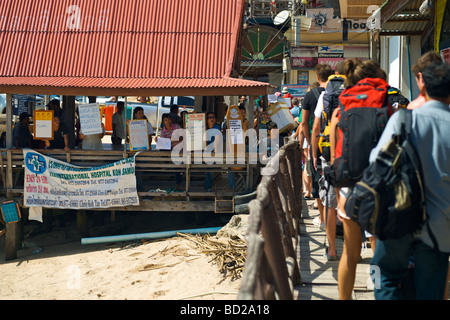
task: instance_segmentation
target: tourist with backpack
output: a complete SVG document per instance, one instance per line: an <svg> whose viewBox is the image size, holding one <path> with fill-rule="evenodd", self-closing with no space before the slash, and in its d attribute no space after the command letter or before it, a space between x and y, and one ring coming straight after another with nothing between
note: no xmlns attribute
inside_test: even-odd
<svg viewBox="0 0 450 320"><path fill-rule="evenodd" d="M377 63L371 60L363 61L351 58L346 60L344 68L346 88L341 94L339 100L339 107L333 111L330 127L330 157L331 169L324 172L326 178L336 189L338 200L338 218L342 221L344 229L344 246L338 269L338 283L340 299L345 300L351 299L354 284L356 268L360 256L364 233L356 222L346 216L344 207L346 199L351 191L351 187L360 179L363 169L368 166L370 152L378 140L384 126L392 112L391 106L387 102L387 94L389 86L384 79L384 72Z"/></svg>
<svg viewBox="0 0 450 320"><path fill-rule="evenodd" d="M415 109L420 107L426 102L425 97L425 86L423 78L422 73L428 65L434 62L443 62L442 58L439 54L434 51L428 51L420 57L414 65L413 64L412 70L415 76L416 82L420 92L419 96L415 100L411 101L407 107L409 110ZM444 300L448 300L448 288L446 285L446 291L444 296ZM450 267L447 276L446 282L450 281Z"/></svg>
<svg viewBox="0 0 450 320"><path fill-rule="evenodd" d="M317 171L318 154L321 154L321 167L324 168L328 166L330 161L329 128L329 121L333 112L338 106L339 97L345 87L345 83L344 68L345 62L344 60L336 65L335 74L329 76L328 80L325 86L325 90L321 93L314 113L315 118L311 135L311 144L313 163ZM325 255L328 261L335 261L337 258L335 243L336 235L336 212L337 202L335 190L325 178L323 174L319 181L319 193L322 204L325 208L325 222L328 244L325 250Z"/></svg>
<svg viewBox="0 0 450 320"><path fill-rule="evenodd" d="M403 298L399 285L408 272L408 265L411 254L414 258L414 281L417 299L434 299L441 300L444 294L449 263L450 243L450 197L450 147L450 108L450 66L442 62L434 62L423 70L422 76L425 87L425 95L426 103L412 111L411 132L408 140L416 152L420 162L423 172L426 220L419 232L413 234L408 233L399 238L379 239L371 265L379 270L378 277L374 279L376 285L374 291L376 300L383 299L394 300ZM379 156L380 152L393 135L400 133L399 114L395 113L390 119L376 147L372 152L370 159L372 163Z"/></svg>
<svg viewBox="0 0 450 320"><path fill-rule="evenodd" d="M408 104L407 109L414 109L418 108L423 105L426 101L425 96L425 86L423 78L422 73L428 65L434 62L442 62L442 59L440 55L434 51L429 51L421 56L416 62L411 69L415 76L416 82L420 92L419 96Z"/></svg>
<svg viewBox="0 0 450 320"><path fill-rule="evenodd" d="M314 120L314 112L321 92L325 90L325 85L329 76L333 74L333 71L328 64L317 64L315 70L320 86L312 89L308 92L306 94L303 100L302 119L302 131L300 134L300 142L305 138L309 147L310 163L310 167L312 175L312 197L316 200L320 216L319 221L319 225L325 222L324 219L324 208L320 200L318 182L320 178L320 172L321 168L314 168L312 161L311 138L312 124Z"/></svg>

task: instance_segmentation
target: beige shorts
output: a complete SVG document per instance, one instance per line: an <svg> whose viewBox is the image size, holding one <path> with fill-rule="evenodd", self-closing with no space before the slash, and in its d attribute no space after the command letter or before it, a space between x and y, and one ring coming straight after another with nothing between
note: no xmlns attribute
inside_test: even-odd
<svg viewBox="0 0 450 320"><path fill-rule="evenodd" d="M307 174L308 177L311 177L312 176L311 167L311 163L310 158L309 158L305 160L305 170Z"/></svg>

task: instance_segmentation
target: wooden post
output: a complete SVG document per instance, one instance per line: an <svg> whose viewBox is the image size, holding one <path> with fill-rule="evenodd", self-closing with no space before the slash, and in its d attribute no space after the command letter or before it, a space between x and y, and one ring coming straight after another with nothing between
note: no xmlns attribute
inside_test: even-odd
<svg viewBox="0 0 450 320"><path fill-rule="evenodd" d="M303 181L302 176L301 164L302 158L301 149L298 143L293 152L293 177L294 189L296 204L296 211L295 209L297 222L301 218L302 210L302 189L303 191L302 184ZM299 229L298 232L299 234Z"/></svg>
<svg viewBox="0 0 450 320"><path fill-rule="evenodd" d="M6 232L5 245L5 261L13 260L17 258L17 251L19 247L20 243L20 222L15 222L11 223L7 223L5 228Z"/></svg>
<svg viewBox="0 0 450 320"><path fill-rule="evenodd" d="M13 140L13 120L12 99L12 94L7 94L6 97L6 144L6 148L9 149L13 148L14 143Z"/></svg>
<svg viewBox="0 0 450 320"><path fill-rule="evenodd" d="M89 231L88 220L87 215L85 210L81 210L77 211L77 224L78 230L81 236L86 237L90 236L89 235Z"/></svg>
<svg viewBox="0 0 450 320"><path fill-rule="evenodd" d="M70 149L73 149L75 144L75 96L63 96L63 111L64 109L65 120L68 132L69 145Z"/></svg>
<svg viewBox="0 0 450 320"><path fill-rule="evenodd" d="M285 257L280 232L273 209L270 211L266 209L270 204L270 199L267 186L268 182L268 179L264 179L258 187L257 194L257 200L261 201L263 209L262 210L261 232L265 242L264 251L273 274L279 298L283 300L292 300L293 296L291 290L289 289L288 272L285 262Z"/></svg>

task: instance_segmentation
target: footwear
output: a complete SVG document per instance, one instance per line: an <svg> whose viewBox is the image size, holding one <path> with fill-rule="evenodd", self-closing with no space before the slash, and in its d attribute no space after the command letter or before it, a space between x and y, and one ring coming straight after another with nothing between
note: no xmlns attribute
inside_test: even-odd
<svg viewBox="0 0 450 320"><path fill-rule="evenodd" d="M322 223L320 226L320 230L322 231L326 231L326 227L325 223Z"/></svg>
<svg viewBox="0 0 450 320"><path fill-rule="evenodd" d="M327 261L335 261L337 260L337 256L335 255L329 255L328 252L328 247L326 247L324 256L327 258Z"/></svg>
<svg viewBox="0 0 450 320"><path fill-rule="evenodd" d="M310 196L306 196L306 195L302 198L305 200L312 200L315 199Z"/></svg>
<svg viewBox="0 0 450 320"><path fill-rule="evenodd" d="M321 218L317 217L313 219L313 225L320 227L321 224L320 219Z"/></svg>

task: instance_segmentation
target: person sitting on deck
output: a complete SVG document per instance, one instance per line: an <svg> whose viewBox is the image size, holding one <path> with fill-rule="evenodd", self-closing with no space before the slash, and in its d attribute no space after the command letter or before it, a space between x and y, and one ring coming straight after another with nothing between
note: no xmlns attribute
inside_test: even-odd
<svg viewBox="0 0 450 320"><path fill-rule="evenodd" d="M13 139L14 147L17 148L28 148L32 146L32 136L29 129L29 116L27 112L24 112L20 114L19 118L19 122L16 123L13 130Z"/></svg>
<svg viewBox="0 0 450 320"><path fill-rule="evenodd" d="M171 115L168 113L166 113L162 115L162 120L164 124L164 126L160 135L160 138L171 139L172 137L173 132L178 129L181 129L180 125L173 123L172 122ZM175 176L176 181L176 185L175 187L176 191L180 191L181 190L180 186L181 182L181 173L176 173ZM172 148L181 142L181 140L179 141L171 141L171 148ZM159 140L156 136L155 141Z"/></svg>
<svg viewBox="0 0 450 320"><path fill-rule="evenodd" d="M207 112L207 123L206 127L207 131L206 130L207 138L207 145L214 144L214 147L209 151L217 150L221 139L214 139L221 134L220 127L216 122L216 115L212 112ZM214 179L214 172L206 172L205 175L204 189L209 192L212 192L212 190Z"/></svg>
<svg viewBox="0 0 450 320"><path fill-rule="evenodd" d="M59 116L54 116L53 119L53 140L43 139L45 143L45 145L47 149L65 149L63 150L68 151L70 150L69 146L68 133L64 130L60 124L60 121Z"/></svg>
<svg viewBox="0 0 450 320"><path fill-rule="evenodd" d="M147 120L148 136L149 146L151 146L153 138L152 137L154 134L153 126L152 125L148 120L144 113L144 109L141 107L136 107L133 112L133 119L136 120Z"/></svg>

